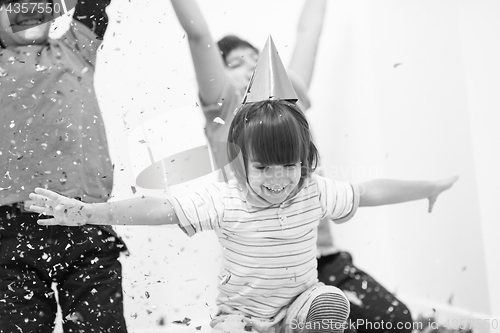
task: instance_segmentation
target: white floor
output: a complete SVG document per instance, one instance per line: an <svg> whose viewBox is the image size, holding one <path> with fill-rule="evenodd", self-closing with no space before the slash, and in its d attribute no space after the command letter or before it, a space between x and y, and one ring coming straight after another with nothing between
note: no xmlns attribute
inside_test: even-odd
<svg viewBox="0 0 500 333"><path fill-rule="evenodd" d="M130 252L130 256L122 256L125 317L127 322L129 333L166 332L210 332L210 315L214 314L219 256L220 251L214 234L209 232L189 238L175 227L118 227L117 230L126 242ZM55 333L62 333L62 326L58 317Z"/></svg>

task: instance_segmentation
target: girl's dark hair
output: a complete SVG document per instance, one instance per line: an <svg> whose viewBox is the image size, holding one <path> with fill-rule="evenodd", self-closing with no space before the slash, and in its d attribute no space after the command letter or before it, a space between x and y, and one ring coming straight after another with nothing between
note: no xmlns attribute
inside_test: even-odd
<svg viewBox="0 0 500 333"><path fill-rule="evenodd" d="M6 47L0 39L0 49L5 49ZM0 7L1 7L5 4L6 0L0 0ZM53 0L48 0L48 1L52 6L53 4ZM48 23L46 22L41 22L44 23ZM9 19L10 21L10 18Z"/></svg>
<svg viewBox="0 0 500 333"><path fill-rule="evenodd" d="M232 35L229 35L222 38L222 39L218 41L218 46L224 61L226 64L226 61L227 57L232 50L240 48L250 48L254 50L258 53L259 53L258 49L248 42L236 36Z"/></svg>
<svg viewBox="0 0 500 333"><path fill-rule="evenodd" d="M302 111L296 105L284 100L266 100L242 106L235 116L229 129L227 150L229 161L237 179L241 181L246 181L247 162L249 158L264 165L286 165L301 162L301 182L311 174L316 169L319 157L317 149L313 143L308 123Z"/></svg>

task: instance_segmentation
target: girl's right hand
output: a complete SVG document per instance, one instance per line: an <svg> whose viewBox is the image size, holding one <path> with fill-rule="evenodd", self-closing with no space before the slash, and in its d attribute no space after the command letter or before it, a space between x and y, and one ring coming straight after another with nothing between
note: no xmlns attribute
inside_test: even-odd
<svg viewBox="0 0 500 333"><path fill-rule="evenodd" d="M454 176L449 178L434 182L434 186L435 188L434 193L430 196L428 197L429 203L429 208L428 212L431 213L435 202L436 201L438 196L443 192L451 188L454 183L458 180L459 176Z"/></svg>
<svg viewBox="0 0 500 333"><path fill-rule="evenodd" d="M37 221L39 225L52 225L75 226L79 226L84 225L87 219L84 215L83 210L87 204L77 200L63 196L49 190L40 188L36 188L33 193L29 193L29 197L33 202L29 209L34 212L44 215L48 215L53 216L53 218L45 219L40 219Z"/></svg>

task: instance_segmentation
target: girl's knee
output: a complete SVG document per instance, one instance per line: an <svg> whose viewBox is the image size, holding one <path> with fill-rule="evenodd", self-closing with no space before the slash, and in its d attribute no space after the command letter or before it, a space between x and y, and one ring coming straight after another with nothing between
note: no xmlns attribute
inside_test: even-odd
<svg viewBox="0 0 500 333"><path fill-rule="evenodd" d="M327 292L319 294L312 302L307 317L306 322L308 326L308 332L343 332L349 313L349 303L345 296L340 291L330 290L334 292Z"/></svg>

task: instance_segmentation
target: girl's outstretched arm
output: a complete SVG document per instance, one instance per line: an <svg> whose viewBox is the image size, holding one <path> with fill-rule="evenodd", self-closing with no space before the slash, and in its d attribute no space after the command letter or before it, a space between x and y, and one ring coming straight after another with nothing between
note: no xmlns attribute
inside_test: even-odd
<svg viewBox="0 0 500 333"><path fill-rule="evenodd" d="M226 80L226 76L223 61L217 45L212 39L208 26L195 0L171 0L172 5L180 23L187 35L192 58L197 80L200 98L204 105L209 105L217 103L222 95Z"/></svg>
<svg viewBox="0 0 500 333"><path fill-rule="evenodd" d="M35 192L28 195L33 202L29 209L34 212L45 215L53 216L53 218L47 219L38 219L39 225L54 225L77 226L86 224L101 225L151 225L178 224L178 219L169 201L165 199L152 197L139 197L115 202L97 203L86 203L60 195L52 191L36 187Z"/></svg>
<svg viewBox="0 0 500 333"><path fill-rule="evenodd" d="M327 0L306 0L299 21L296 40L290 64L289 65L289 69L299 76L309 89L312 79L320 37L322 32Z"/></svg>
<svg viewBox="0 0 500 333"><path fill-rule="evenodd" d="M357 185L357 189L360 195L360 201L359 206L375 206L393 204L429 198L429 212L431 212L438 195L447 190L458 180L458 176L453 177L437 181L408 181L385 179L379 179L365 182Z"/></svg>

